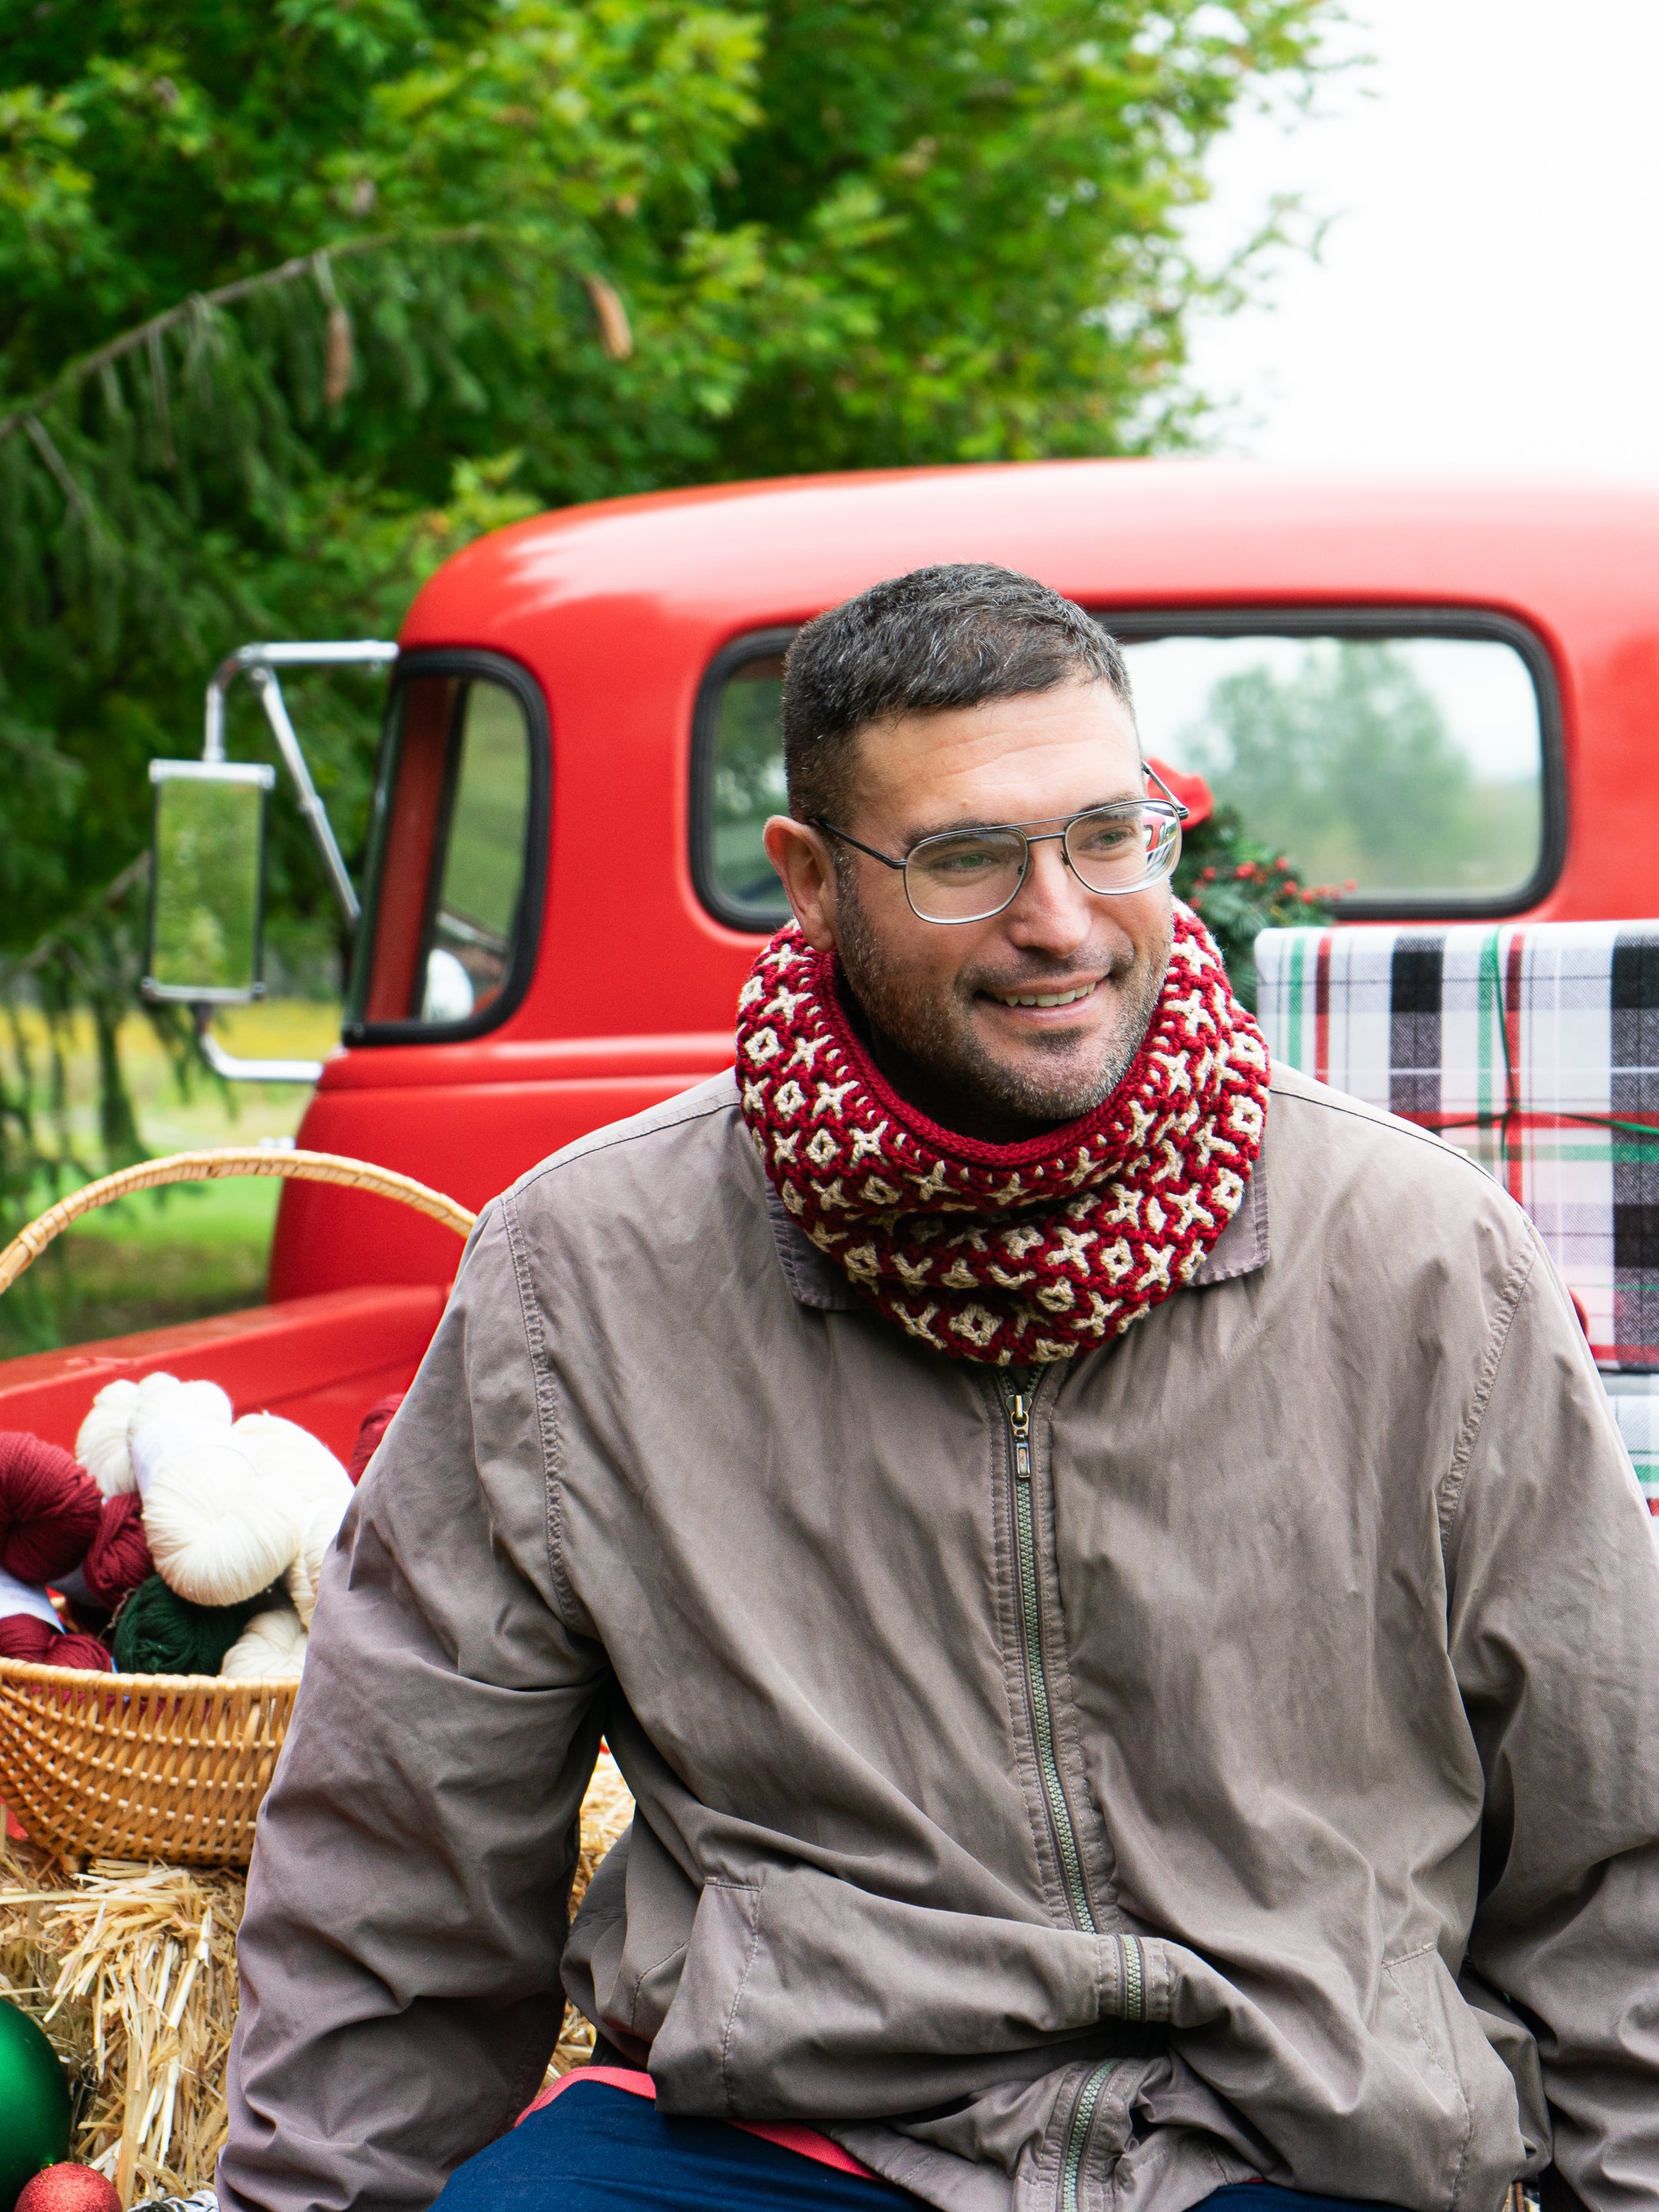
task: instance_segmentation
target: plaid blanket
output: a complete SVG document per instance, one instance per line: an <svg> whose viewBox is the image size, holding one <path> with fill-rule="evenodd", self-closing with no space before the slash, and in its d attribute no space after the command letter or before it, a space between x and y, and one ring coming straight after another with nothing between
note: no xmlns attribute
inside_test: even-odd
<svg viewBox="0 0 1659 2212"><path fill-rule="evenodd" d="M1659 1371L1659 921L1458 927L1430 932L1366 927L1265 932L1256 941L1261 1024L1273 1054L1316 1078L1437 1132L1501 1181L1527 1209L1588 1315L1592 1350L1605 1370Z"/></svg>
<svg viewBox="0 0 1659 2212"><path fill-rule="evenodd" d="M1608 1374L1604 1378L1613 1414L1651 1514L1659 1518L1659 1376Z"/></svg>

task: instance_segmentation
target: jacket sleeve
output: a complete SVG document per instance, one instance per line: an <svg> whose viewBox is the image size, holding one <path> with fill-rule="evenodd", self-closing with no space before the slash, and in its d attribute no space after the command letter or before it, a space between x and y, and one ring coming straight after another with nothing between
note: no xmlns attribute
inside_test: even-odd
<svg viewBox="0 0 1659 2212"><path fill-rule="evenodd" d="M442 1324L359 1491L325 1571L301 1692L259 1825L239 1946L242 2002L229 2067L229 2133L217 2174L224 2212L425 2212L457 2164L506 2129L536 2091L562 2017L559 1972L581 1800L598 1747L604 1654L562 1619L552 1542L552 1462L538 1319L520 1294L506 1207L494 1206L476 1230Z"/></svg>
<svg viewBox="0 0 1659 2212"><path fill-rule="evenodd" d="M1548 1258L1536 1246L1516 1269L1508 1327L1497 1337L1446 1499L1451 1654L1487 1778L1480 1903L1469 1943L1468 1963L1515 2008L1536 2037L1559 2172L1593 2212L1629 2212L1659 2203L1659 1542L1575 1316Z"/></svg>

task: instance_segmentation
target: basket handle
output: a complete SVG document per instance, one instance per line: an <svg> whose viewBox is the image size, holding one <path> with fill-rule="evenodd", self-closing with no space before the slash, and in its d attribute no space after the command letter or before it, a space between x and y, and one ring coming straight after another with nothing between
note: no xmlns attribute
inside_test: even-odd
<svg viewBox="0 0 1659 2212"><path fill-rule="evenodd" d="M400 1201L465 1237L473 1227L477 1217L455 1200L399 1172L347 1157L322 1152L249 1147L222 1147L181 1153L141 1162L87 1184L57 1202L24 1228L0 1254L0 1295L9 1289L51 1243L81 1216L136 1192L179 1182L204 1181L248 1175L322 1182L363 1191Z"/></svg>

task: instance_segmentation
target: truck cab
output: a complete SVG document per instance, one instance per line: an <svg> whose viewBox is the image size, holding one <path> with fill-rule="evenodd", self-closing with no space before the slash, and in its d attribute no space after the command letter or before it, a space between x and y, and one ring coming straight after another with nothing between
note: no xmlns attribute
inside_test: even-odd
<svg viewBox="0 0 1659 2212"><path fill-rule="evenodd" d="M759 842L765 817L784 805L778 708L781 657L798 625L879 578L934 562L992 561L1037 575L1094 613L1124 644L1148 750L1178 771L1207 775L1252 825L1343 889L1339 919L1346 925L1625 918L1652 912L1656 787L1645 771L1659 676L1658 496L1563 487L1348 481L1187 460L1043 463L792 480L647 496L552 514L500 531L453 557L416 599L397 642L342 1043L323 1066L296 1143L398 1169L477 1209L540 1157L728 1066L736 997L758 948L785 912ZM410 1375L441 1310L460 1247L440 1224L353 1190L289 1182L279 1209L266 1306L249 1314L0 1365L0 1422L67 1440L98 1381L156 1366L214 1375L239 1401L284 1410L339 1446L368 1403Z"/></svg>

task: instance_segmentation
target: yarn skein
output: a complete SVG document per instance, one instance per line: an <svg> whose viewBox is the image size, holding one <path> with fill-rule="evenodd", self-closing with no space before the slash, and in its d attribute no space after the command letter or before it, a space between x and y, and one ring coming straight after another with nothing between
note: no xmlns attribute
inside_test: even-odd
<svg viewBox="0 0 1659 2212"><path fill-rule="evenodd" d="M258 1613L222 1662L221 1674L228 1679L295 1679L302 1673L308 1638L297 1614L285 1606Z"/></svg>
<svg viewBox="0 0 1659 2212"><path fill-rule="evenodd" d="M227 1654L260 1607L259 1597L223 1607L198 1606L174 1593L157 1573L138 1585L126 1601L114 1624L112 1641L115 1665L124 1673L216 1676Z"/></svg>
<svg viewBox="0 0 1659 2212"><path fill-rule="evenodd" d="M142 1517L142 1500L135 1491L105 1498L97 1529L81 1571L90 1600L112 1613L125 1595L155 1571Z"/></svg>
<svg viewBox="0 0 1659 2212"><path fill-rule="evenodd" d="M399 1391L386 1395L374 1403L364 1416L352 1451L347 1474L354 1486L360 1481L394 1415L402 1403L406 1393Z"/></svg>
<svg viewBox="0 0 1659 2212"><path fill-rule="evenodd" d="M127 1449L128 1420L137 1402L139 1385L125 1378L107 1384L96 1394L92 1407L81 1424L76 1440L76 1455L93 1475L105 1496L114 1495L132 1486Z"/></svg>
<svg viewBox="0 0 1659 2212"><path fill-rule="evenodd" d="M136 1426L131 1458L141 1496L144 1528L156 1570L173 1590L199 1606L236 1604L272 1585L296 1555L303 1532L302 1507L284 1490L261 1480L248 1451L228 1431L152 1415Z"/></svg>
<svg viewBox="0 0 1659 2212"><path fill-rule="evenodd" d="M169 1374L157 1372L136 1382L122 1378L99 1390L76 1437L76 1455L107 1497L119 1494L137 1486L131 1452L131 1435L138 1421L165 1409L177 1417L214 1426L229 1426L234 1414L230 1401L220 1386L204 1380L185 1382Z"/></svg>
<svg viewBox="0 0 1659 2212"><path fill-rule="evenodd" d="M263 1482L283 1490L301 1504L301 1525L310 1518L312 1509L332 1502L342 1514L353 1492L347 1470L321 1441L301 1426L279 1416L262 1413L244 1416L233 1425L232 1437L249 1455Z"/></svg>
<svg viewBox="0 0 1659 2212"><path fill-rule="evenodd" d="M284 1587L304 1627L309 1632L313 1621L323 1564L337 1535L343 1515L329 1504L319 1508L307 1524L298 1553L284 1575Z"/></svg>
<svg viewBox="0 0 1659 2212"><path fill-rule="evenodd" d="M32 1613L0 1617L0 1658L16 1659L52 1666L104 1672L111 1671L111 1656L101 1642L88 1635L53 1627Z"/></svg>
<svg viewBox="0 0 1659 2212"><path fill-rule="evenodd" d="M27 1432L0 1432L0 1565L25 1583L41 1585L73 1569L83 1559L97 1528L100 1503L97 1485L70 1454Z"/></svg>

